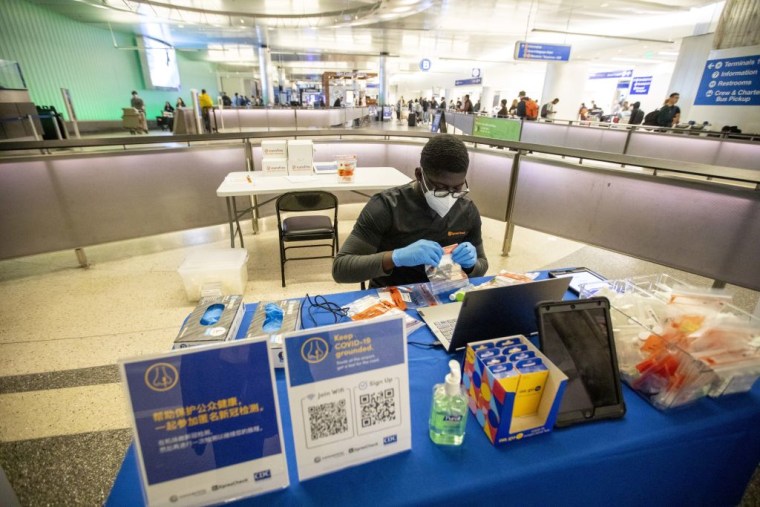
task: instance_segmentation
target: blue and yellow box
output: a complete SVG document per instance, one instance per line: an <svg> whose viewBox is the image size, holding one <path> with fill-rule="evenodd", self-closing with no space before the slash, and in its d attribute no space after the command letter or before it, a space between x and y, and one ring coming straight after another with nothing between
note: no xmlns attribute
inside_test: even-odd
<svg viewBox="0 0 760 507"><path fill-rule="evenodd" d="M491 442L495 445L501 445L551 431L555 423L567 381L566 375L549 360L522 335L470 343L466 351L463 380L470 408ZM489 350L510 339L509 348L510 355L497 356L477 351ZM505 361L499 362L492 361L497 357L503 357ZM514 356L515 361L510 361L510 356Z"/></svg>

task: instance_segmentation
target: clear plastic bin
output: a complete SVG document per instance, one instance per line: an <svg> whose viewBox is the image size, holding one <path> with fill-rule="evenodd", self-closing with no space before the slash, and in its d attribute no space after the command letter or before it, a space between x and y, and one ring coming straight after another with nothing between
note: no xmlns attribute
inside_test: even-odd
<svg viewBox="0 0 760 507"><path fill-rule="evenodd" d="M218 290L220 288L223 295L244 294L248 276L247 268L248 254L246 249L233 249L213 250L193 252L188 255L178 271L183 281L187 296L190 301L196 301L200 299L202 290L212 287Z"/></svg>
<svg viewBox="0 0 760 507"><path fill-rule="evenodd" d="M581 286L580 297L603 296L609 298L612 308L611 313L621 376L627 383L659 409L666 409L686 404L708 395L713 397L748 391L760 375L760 319L726 302L730 297L723 292L714 291L708 286L701 287L686 283L664 274L589 283ZM711 305L673 305L672 300L680 301L681 294L710 294Z"/></svg>

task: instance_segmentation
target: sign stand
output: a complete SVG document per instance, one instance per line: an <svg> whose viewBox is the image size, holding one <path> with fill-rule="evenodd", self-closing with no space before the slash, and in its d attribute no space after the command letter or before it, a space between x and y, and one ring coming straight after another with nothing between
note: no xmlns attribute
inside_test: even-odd
<svg viewBox="0 0 760 507"><path fill-rule="evenodd" d="M285 335L286 373L291 420L299 479L305 480L411 449L410 402L405 325L402 316L322 327Z"/></svg>

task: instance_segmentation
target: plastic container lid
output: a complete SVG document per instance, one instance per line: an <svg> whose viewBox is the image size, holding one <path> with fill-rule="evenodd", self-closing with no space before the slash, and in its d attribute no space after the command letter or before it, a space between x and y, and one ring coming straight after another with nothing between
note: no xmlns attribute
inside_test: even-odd
<svg viewBox="0 0 760 507"><path fill-rule="evenodd" d="M187 271L217 269L235 269L243 265L247 264L248 257L248 253L246 249L239 248L231 249L190 252L178 271Z"/></svg>

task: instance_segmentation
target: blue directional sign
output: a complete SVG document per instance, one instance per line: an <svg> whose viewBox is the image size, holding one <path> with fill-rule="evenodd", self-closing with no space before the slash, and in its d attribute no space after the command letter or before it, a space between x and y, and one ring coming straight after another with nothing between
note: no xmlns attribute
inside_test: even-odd
<svg viewBox="0 0 760 507"><path fill-rule="evenodd" d="M425 72L429 71L431 67L431 60L425 58L420 61L419 65L420 69L421 70Z"/></svg>
<svg viewBox="0 0 760 507"><path fill-rule="evenodd" d="M603 72L594 73L589 76L589 79L601 79L624 78L628 78L632 77L633 73L632 69L628 70L623 70Z"/></svg>
<svg viewBox="0 0 760 507"><path fill-rule="evenodd" d="M707 61L694 103L696 105L714 105L727 106L760 105L760 54L751 56L715 59Z"/></svg>
<svg viewBox="0 0 760 507"><path fill-rule="evenodd" d="M556 61L560 61L564 62L569 61L570 56L571 46L567 45L562 45L535 43L530 43L522 41L517 41L515 45L514 58L518 60Z"/></svg>
<svg viewBox="0 0 760 507"><path fill-rule="evenodd" d="M479 85L482 84L482 78L478 77L479 78L474 78L459 80L455 80L455 86L475 85Z"/></svg>
<svg viewBox="0 0 760 507"><path fill-rule="evenodd" d="M632 83L629 95L648 95L652 80L652 76L637 76L632 79Z"/></svg>

